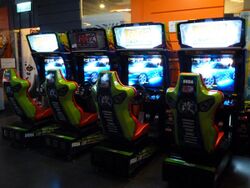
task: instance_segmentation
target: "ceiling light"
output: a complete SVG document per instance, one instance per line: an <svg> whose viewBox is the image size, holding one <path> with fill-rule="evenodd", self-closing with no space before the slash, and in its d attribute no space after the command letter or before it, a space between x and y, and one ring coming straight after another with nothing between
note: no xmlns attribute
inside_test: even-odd
<svg viewBox="0 0 250 188"><path fill-rule="evenodd" d="M126 9L116 9L109 11L112 12L130 12L132 10L128 8L124 8Z"/></svg>
<svg viewBox="0 0 250 188"><path fill-rule="evenodd" d="M232 2L243 3L245 1L243 0L229 0Z"/></svg>
<svg viewBox="0 0 250 188"><path fill-rule="evenodd" d="M91 23L85 22L83 22L83 25L86 26L91 26Z"/></svg>
<svg viewBox="0 0 250 188"><path fill-rule="evenodd" d="M104 9L106 7L104 3L100 3L99 6L100 9Z"/></svg>

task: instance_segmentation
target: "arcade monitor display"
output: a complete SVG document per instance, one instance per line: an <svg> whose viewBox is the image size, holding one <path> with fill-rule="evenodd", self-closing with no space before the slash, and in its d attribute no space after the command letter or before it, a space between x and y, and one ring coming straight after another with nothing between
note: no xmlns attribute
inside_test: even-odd
<svg viewBox="0 0 250 188"><path fill-rule="evenodd" d="M95 84L98 78L99 73L103 71L109 71L110 69L110 64L108 56L104 56L106 55L102 56L90 56L84 57L83 62L84 60L84 67L83 65L84 73L84 81L88 81L92 83L93 84Z"/></svg>
<svg viewBox="0 0 250 188"><path fill-rule="evenodd" d="M49 33L47 34L35 34L29 35L27 36L30 47L32 51L37 52L43 53L48 52L54 52L60 49L59 48L57 37L55 33Z"/></svg>
<svg viewBox="0 0 250 188"><path fill-rule="evenodd" d="M134 86L135 85L142 85L151 88L161 88L163 85L163 64L161 55L133 55L135 56L130 56L128 59L128 85Z"/></svg>
<svg viewBox="0 0 250 188"><path fill-rule="evenodd" d="M208 20L197 22L184 22L179 24L179 35L181 46L185 47L200 48L222 48L241 45L243 41L242 28L244 24L241 19L223 20L212 20L208 19Z"/></svg>
<svg viewBox="0 0 250 188"><path fill-rule="evenodd" d="M50 70L55 70L59 69L64 77L65 79L67 75L66 74L66 68L63 58L60 56L55 56L53 57L47 57L44 59L45 69L45 75L47 79L48 77L47 71L48 72Z"/></svg>
<svg viewBox="0 0 250 188"><path fill-rule="evenodd" d="M212 89L219 90L226 93L234 93L235 87L235 72L236 72L234 60L232 55L222 55L220 56L198 56L191 58L191 64L192 62L191 70L192 72L201 74L203 78L204 84L205 84L207 88Z"/></svg>
<svg viewBox="0 0 250 188"><path fill-rule="evenodd" d="M164 25L155 23L153 24L138 25L128 26L118 26L114 27L114 31L116 42L116 48L121 49L144 49L161 48L165 45L163 41L164 38L163 33L163 26Z"/></svg>

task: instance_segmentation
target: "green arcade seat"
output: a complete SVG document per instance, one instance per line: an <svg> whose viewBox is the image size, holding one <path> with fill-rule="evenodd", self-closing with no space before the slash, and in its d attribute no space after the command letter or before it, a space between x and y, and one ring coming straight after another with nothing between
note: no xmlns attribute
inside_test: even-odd
<svg viewBox="0 0 250 188"><path fill-rule="evenodd" d="M218 127L215 120L216 113L223 101L223 95L220 91L208 90L203 83L200 75L193 73L181 73L175 88L170 88L167 90L166 97L167 102L173 114L174 120L174 134L176 146L171 155L164 160L163 167L163 178L171 183L176 182L182 182L185 184L191 182L195 184L202 180L210 182L206 185L214 185L221 171L227 163L229 158L226 152L228 148L227 137ZM180 176L184 178L183 182L178 179Z"/></svg>
<svg viewBox="0 0 250 188"><path fill-rule="evenodd" d="M103 136L99 130L97 123L97 112L88 112L84 110L83 106L77 103L75 99L75 93L78 87L77 83L73 81L69 81L64 78L59 70L49 70L48 73L48 77L46 80L46 92L48 97L49 103L53 110L55 118L60 126L60 128L47 136L46 141L47 145L55 148L61 150L63 150L67 153L73 150L79 150L79 149L96 143L103 139Z"/></svg>
<svg viewBox="0 0 250 188"><path fill-rule="evenodd" d="M36 101L30 97L28 90L29 90L30 85L29 81L24 79L20 78L15 69L5 69L3 76L3 83L5 92L9 103L14 110L17 115L21 118L22 122L16 122L9 126L3 127L3 136L6 138L12 137L18 140L24 137L32 137L36 134L41 134L41 131L46 131L42 129L37 132L32 132L33 130L38 128L45 123L52 119L53 115L51 108L44 107ZM50 128L47 129L50 130Z"/></svg>
<svg viewBox="0 0 250 188"><path fill-rule="evenodd" d="M154 151L154 148L149 144L144 141L147 140L147 134L149 130L149 124L140 122L132 112L131 108L132 104L132 101L136 95L136 91L134 87L122 85L118 77L117 72L113 71L105 71L100 73L96 84L93 88L93 95L96 102L101 124L103 131L107 138L107 141L94 148L92 152L92 163L93 165L113 172L125 176L131 175L139 165L141 163L150 157Z"/></svg>
<svg viewBox="0 0 250 188"><path fill-rule="evenodd" d="M73 81L69 81L64 78L59 70L50 70L52 71L48 71L49 79L47 79L46 87L47 93L49 100L49 102L54 112L55 116L57 120L63 123L65 123L77 128L83 128L97 121L97 113L90 113L86 112L83 108L76 103L75 96L75 92L77 89L78 85L77 83Z"/></svg>
<svg viewBox="0 0 250 188"><path fill-rule="evenodd" d="M98 100L97 101L98 109L103 128L104 132L110 137L118 140L122 140L130 142L131 141L135 141L145 134L148 130L149 126L148 124L144 124L138 121L138 119L132 114L130 110L131 106L131 100L135 97L136 91L134 87L128 86L124 86L120 81L116 72L110 72L104 72L100 77L96 86L96 93L94 97Z"/></svg>

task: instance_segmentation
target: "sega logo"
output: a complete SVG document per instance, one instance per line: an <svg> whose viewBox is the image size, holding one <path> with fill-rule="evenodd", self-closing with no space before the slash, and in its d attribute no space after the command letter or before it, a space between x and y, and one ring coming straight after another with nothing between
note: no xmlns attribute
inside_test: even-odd
<svg viewBox="0 0 250 188"><path fill-rule="evenodd" d="M183 80L183 83L186 84L194 84L194 81L192 80Z"/></svg>

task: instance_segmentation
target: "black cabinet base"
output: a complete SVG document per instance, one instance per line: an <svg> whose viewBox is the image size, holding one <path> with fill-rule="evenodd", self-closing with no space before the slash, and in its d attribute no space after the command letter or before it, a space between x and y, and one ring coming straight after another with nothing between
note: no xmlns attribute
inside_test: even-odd
<svg viewBox="0 0 250 188"><path fill-rule="evenodd" d="M168 157L164 160L163 165L162 172L163 180L167 181L168 182L170 187L205 187L209 188L216 187L218 186L223 172L226 167L231 159L231 155L232 154L228 153L221 158L220 162L215 162L214 165L210 163L209 165L205 164L199 164L191 162L188 162L180 158Z"/></svg>
<svg viewBox="0 0 250 188"><path fill-rule="evenodd" d="M100 145L93 148L91 156L91 164L101 170L107 171L113 174L124 177L129 177L133 175L141 168L143 164L147 161L154 155L157 150L155 145L154 144L150 144L137 150L137 149L130 150L130 151L113 147L113 148L109 146L105 146L105 144L101 145Z"/></svg>

